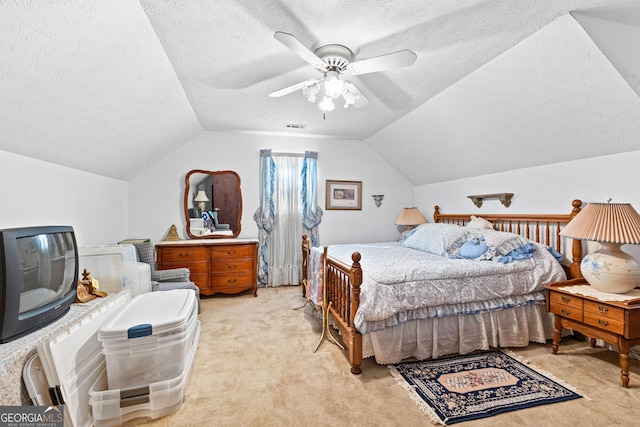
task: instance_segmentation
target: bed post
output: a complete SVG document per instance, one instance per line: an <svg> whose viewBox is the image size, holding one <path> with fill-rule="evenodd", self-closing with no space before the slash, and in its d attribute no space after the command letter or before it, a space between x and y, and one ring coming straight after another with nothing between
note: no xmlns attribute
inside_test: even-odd
<svg viewBox="0 0 640 427"><path fill-rule="evenodd" d="M362 271L360 263L361 255L359 252L354 252L352 255L353 264L350 270L351 294L351 308L349 322L349 326L352 338L351 345L348 346L349 352L349 358L351 365L351 374L360 374L363 357L362 348L362 336L357 330L355 326L355 315L359 307L360 295L360 286L362 283Z"/></svg>
<svg viewBox="0 0 640 427"><path fill-rule="evenodd" d="M310 251L310 240L308 239L306 234L302 234L302 276L301 285L302 297L306 297L306 289L308 277L308 266Z"/></svg>

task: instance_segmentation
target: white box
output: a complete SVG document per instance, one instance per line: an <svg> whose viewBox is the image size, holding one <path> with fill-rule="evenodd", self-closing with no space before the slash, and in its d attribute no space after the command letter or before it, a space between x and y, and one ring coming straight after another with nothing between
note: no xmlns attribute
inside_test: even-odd
<svg viewBox="0 0 640 427"><path fill-rule="evenodd" d="M195 338L198 325L197 314L197 302L194 291L187 289L177 289L166 291L142 294L131 299L125 308L99 329L98 338L102 343L103 351L106 360L108 385L109 389L119 389L149 384L176 377L182 372L191 349L196 345Z"/></svg>
<svg viewBox="0 0 640 427"><path fill-rule="evenodd" d="M194 341L182 370L177 377L137 387L122 389L107 389L106 375L100 376L89 392L89 403L92 407L93 423L94 427L103 427L120 426L125 422L138 417L148 417L152 419L159 418L178 411L184 401L187 387L192 373L200 330L200 321L196 325Z"/></svg>
<svg viewBox="0 0 640 427"><path fill-rule="evenodd" d="M115 293L125 289L129 289L133 297L151 291L151 281L150 266L145 263L138 262L135 247L131 245L110 245L78 247L80 276L85 268L91 273L91 277L98 281L100 290L109 293Z"/></svg>

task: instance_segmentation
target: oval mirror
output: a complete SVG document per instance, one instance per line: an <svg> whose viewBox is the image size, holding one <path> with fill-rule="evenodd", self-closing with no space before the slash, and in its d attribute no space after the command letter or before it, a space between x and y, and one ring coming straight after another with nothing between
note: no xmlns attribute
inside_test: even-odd
<svg viewBox="0 0 640 427"><path fill-rule="evenodd" d="M233 171L219 171L193 170L187 173L185 180L184 207L188 236L192 238L230 238L237 237L241 231L242 199L239 175Z"/></svg>

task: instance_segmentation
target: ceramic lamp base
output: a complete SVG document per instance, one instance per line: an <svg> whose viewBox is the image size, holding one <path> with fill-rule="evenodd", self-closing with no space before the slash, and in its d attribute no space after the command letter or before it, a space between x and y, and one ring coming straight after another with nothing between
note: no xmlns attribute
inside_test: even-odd
<svg viewBox="0 0 640 427"><path fill-rule="evenodd" d="M620 249L621 244L609 243L601 243L602 247L597 251L591 253L584 257L581 263L581 272L588 283L599 291L618 294L628 292L638 286L640 286L640 266L634 258Z"/></svg>

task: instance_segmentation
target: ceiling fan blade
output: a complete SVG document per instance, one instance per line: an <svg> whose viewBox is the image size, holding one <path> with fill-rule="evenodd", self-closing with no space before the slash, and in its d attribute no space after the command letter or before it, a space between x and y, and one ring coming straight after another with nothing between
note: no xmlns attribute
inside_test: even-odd
<svg viewBox="0 0 640 427"><path fill-rule="evenodd" d="M417 55L413 52L409 50L400 51L380 56L353 62L348 65L345 72L354 75L359 75L408 66L413 65L417 58Z"/></svg>
<svg viewBox="0 0 640 427"><path fill-rule="evenodd" d="M326 64L313 52L298 40L297 38L290 34L282 32L277 32L273 34L275 38L291 50L297 55L316 68L321 70L324 69Z"/></svg>
<svg viewBox="0 0 640 427"><path fill-rule="evenodd" d="M309 79L304 81L303 81L281 89L270 93L269 96L272 97L280 97L291 93L304 88L310 86L319 82L321 80L315 79Z"/></svg>
<svg viewBox="0 0 640 427"><path fill-rule="evenodd" d="M349 82L345 81L344 80L344 85L349 91L353 93L355 97L355 102L352 104L357 108L361 108L365 107L369 104L369 100L358 90L356 86Z"/></svg>

